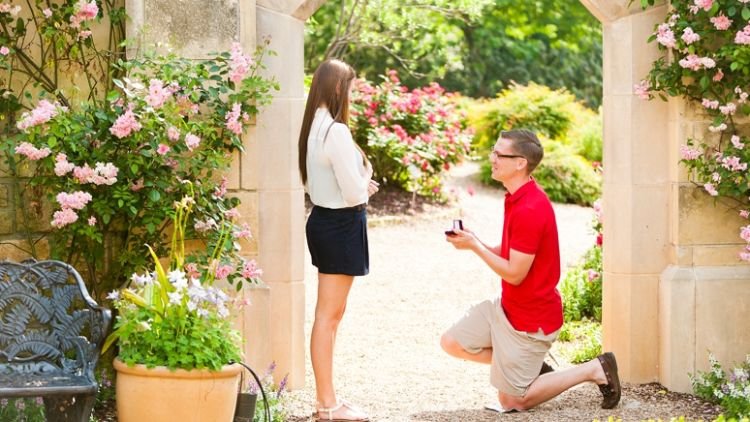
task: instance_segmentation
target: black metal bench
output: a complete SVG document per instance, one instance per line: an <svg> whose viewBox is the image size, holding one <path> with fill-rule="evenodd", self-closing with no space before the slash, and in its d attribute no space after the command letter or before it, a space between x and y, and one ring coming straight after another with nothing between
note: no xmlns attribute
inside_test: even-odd
<svg viewBox="0 0 750 422"><path fill-rule="evenodd" d="M90 296L79 274L70 265L57 261L31 261L18 262L0 261L0 398L43 397L47 421L89 421L98 388L95 371L102 344L110 325L111 311L99 306Z"/></svg>

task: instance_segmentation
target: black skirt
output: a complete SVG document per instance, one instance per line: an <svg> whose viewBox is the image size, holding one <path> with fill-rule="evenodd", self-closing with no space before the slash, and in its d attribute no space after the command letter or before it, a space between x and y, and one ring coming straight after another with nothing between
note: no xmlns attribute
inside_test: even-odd
<svg viewBox="0 0 750 422"><path fill-rule="evenodd" d="M362 204L354 207L339 209L332 209L314 206L306 224L306 234L308 247L312 258L312 262L318 269L320 273L329 274L342 274L354 276L362 276L369 273L369 252L368 247L366 205Z"/></svg>

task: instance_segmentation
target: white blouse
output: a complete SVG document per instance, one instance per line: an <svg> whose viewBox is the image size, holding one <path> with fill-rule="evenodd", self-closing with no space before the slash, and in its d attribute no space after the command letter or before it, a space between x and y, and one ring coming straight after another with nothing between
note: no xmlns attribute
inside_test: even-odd
<svg viewBox="0 0 750 422"><path fill-rule="evenodd" d="M307 179L306 190L310 196L311 202L315 205L331 209L350 207L367 202L369 181L372 175L372 168L364 166L361 154L356 147L349 128L341 123L335 123L333 118L327 109L319 108L315 114L308 139L307 162ZM324 138L329 127L327 138Z"/></svg>

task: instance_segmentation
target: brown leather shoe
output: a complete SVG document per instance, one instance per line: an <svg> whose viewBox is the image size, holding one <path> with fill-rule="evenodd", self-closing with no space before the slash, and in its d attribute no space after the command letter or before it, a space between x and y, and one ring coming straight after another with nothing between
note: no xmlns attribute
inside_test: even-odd
<svg viewBox="0 0 750 422"><path fill-rule="evenodd" d="M597 357L597 358L601 364L608 382L607 384L600 384L598 386L603 395L603 400L601 406L604 409L612 409L619 403L621 396L621 387L618 374L618 370L615 355L611 352L607 352Z"/></svg>

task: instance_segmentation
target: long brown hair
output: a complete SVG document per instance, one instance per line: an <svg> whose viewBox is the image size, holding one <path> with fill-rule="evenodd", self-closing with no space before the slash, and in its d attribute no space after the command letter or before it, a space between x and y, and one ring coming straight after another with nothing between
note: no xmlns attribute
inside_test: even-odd
<svg viewBox="0 0 750 422"><path fill-rule="evenodd" d="M325 106L332 116L335 122L342 123L348 126L349 120L349 88L356 75L354 69L343 61L335 59L329 59L320 64L314 73L306 105L298 142L299 162L299 169L303 184L307 183L307 161L308 139L315 113L318 108ZM355 143L363 157L363 162L366 166L368 161L360 147Z"/></svg>

